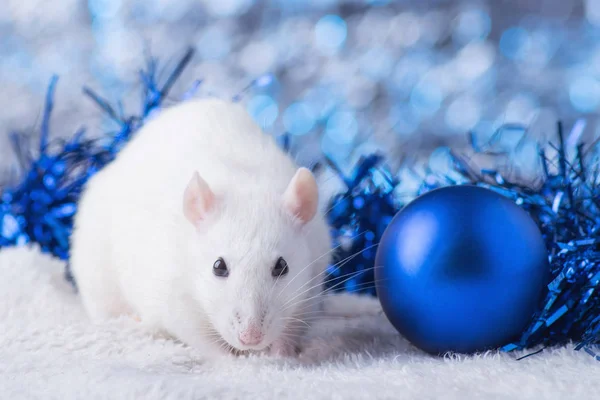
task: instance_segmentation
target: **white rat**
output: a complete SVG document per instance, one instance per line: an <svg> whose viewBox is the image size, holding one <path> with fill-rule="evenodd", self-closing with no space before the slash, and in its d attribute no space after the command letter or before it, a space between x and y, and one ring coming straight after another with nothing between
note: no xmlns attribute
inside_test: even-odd
<svg viewBox="0 0 600 400"><path fill-rule="evenodd" d="M300 168L254 122L241 105L215 99L189 100L167 109L146 123L110 164L91 178L81 198L72 236L70 265L84 306L91 319L97 321L125 315L133 316L151 329L168 333L193 347L198 347L213 355L247 350L266 351L285 356L294 355L305 328L304 318L314 313L319 304L325 270L329 262L330 242L329 229L318 207L318 186L309 169Z"/></svg>

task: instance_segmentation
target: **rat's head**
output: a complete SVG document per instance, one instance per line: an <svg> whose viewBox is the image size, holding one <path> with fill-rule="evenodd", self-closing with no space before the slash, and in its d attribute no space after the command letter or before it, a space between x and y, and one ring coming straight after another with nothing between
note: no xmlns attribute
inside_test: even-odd
<svg viewBox="0 0 600 400"><path fill-rule="evenodd" d="M293 328L299 321L292 316L312 304L315 290L322 278L316 270L325 262L326 254L312 254L309 236L322 231L323 221L317 214L318 190L312 172L300 167L285 189L278 192L271 189L262 191L262 184L257 187L245 186L221 191L212 189L196 172L185 191L183 209L187 219L196 229L188 255L195 279L193 283L194 295L205 311L215 332L230 345L240 350L262 350L283 335L294 335Z"/></svg>

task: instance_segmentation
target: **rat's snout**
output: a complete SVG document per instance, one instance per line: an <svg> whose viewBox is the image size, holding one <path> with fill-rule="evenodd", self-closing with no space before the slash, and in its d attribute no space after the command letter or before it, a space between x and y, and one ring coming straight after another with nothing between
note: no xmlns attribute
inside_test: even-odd
<svg viewBox="0 0 600 400"><path fill-rule="evenodd" d="M261 325L255 322L251 321L239 332L239 338L240 343L246 346L255 346L260 344L264 337Z"/></svg>
<svg viewBox="0 0 600 400"><path fill-rule="evenodd" d="M244 313L236 312L235 315L235 320L233 324L235 328L236 338L240 345L247 348L259 349L265 346L265 331L264 318L260 318L256 313L252 313L249 315L244 316Z"/></svg>

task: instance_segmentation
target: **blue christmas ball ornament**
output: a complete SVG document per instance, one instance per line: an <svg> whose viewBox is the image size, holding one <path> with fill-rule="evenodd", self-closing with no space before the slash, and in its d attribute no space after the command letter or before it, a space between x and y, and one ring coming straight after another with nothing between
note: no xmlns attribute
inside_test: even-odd
<svg viewBox="0 0 600 400"><path fill-rule="evenodd" d="M547 251L540 231L530 216L512 201L490 190L475 186L451 186L430 191L411 202L396 215L383 234L377 253L375 274L377 293L386 316L397 330L417 347L429 353L440 354L448 352L471 353L500 347L518 338L530 321L543 297L550 275Z"/></svg>

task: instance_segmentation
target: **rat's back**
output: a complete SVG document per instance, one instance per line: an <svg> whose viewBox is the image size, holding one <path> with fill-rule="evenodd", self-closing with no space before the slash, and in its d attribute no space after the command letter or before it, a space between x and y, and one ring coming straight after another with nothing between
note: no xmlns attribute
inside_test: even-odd
<svg viewBox="0 0 600 400"><path fill-rule="evenodd" d="M165 110L147 124L131 142L123 150L118 161L120 167L133 176L143 176L157 178L188 180L191 173L196 169L210 185L231 184L242 184L257 180L269 182L279 189L284 188L296 170L293 162L279 149L274 140L262 131L240 104L214 99L204 99L186 102Z"/></svg>
<svg viewBox="0 0 600 400"><path fill-rule="evenodd" d="M100 172L98 181L105 180L105 196L113 197L115 205L129 204L134 208L144 207L156 212L160 210L181 216L181 197L192 174L197 171L215 192L247 189L251 191L263 190L267 192L282 193L297 169L293 162L277 145L274 140L261 130L241 105L214 99L203 99L183 103L167 109L146 124L118 155L115 161Z"/></svg>

